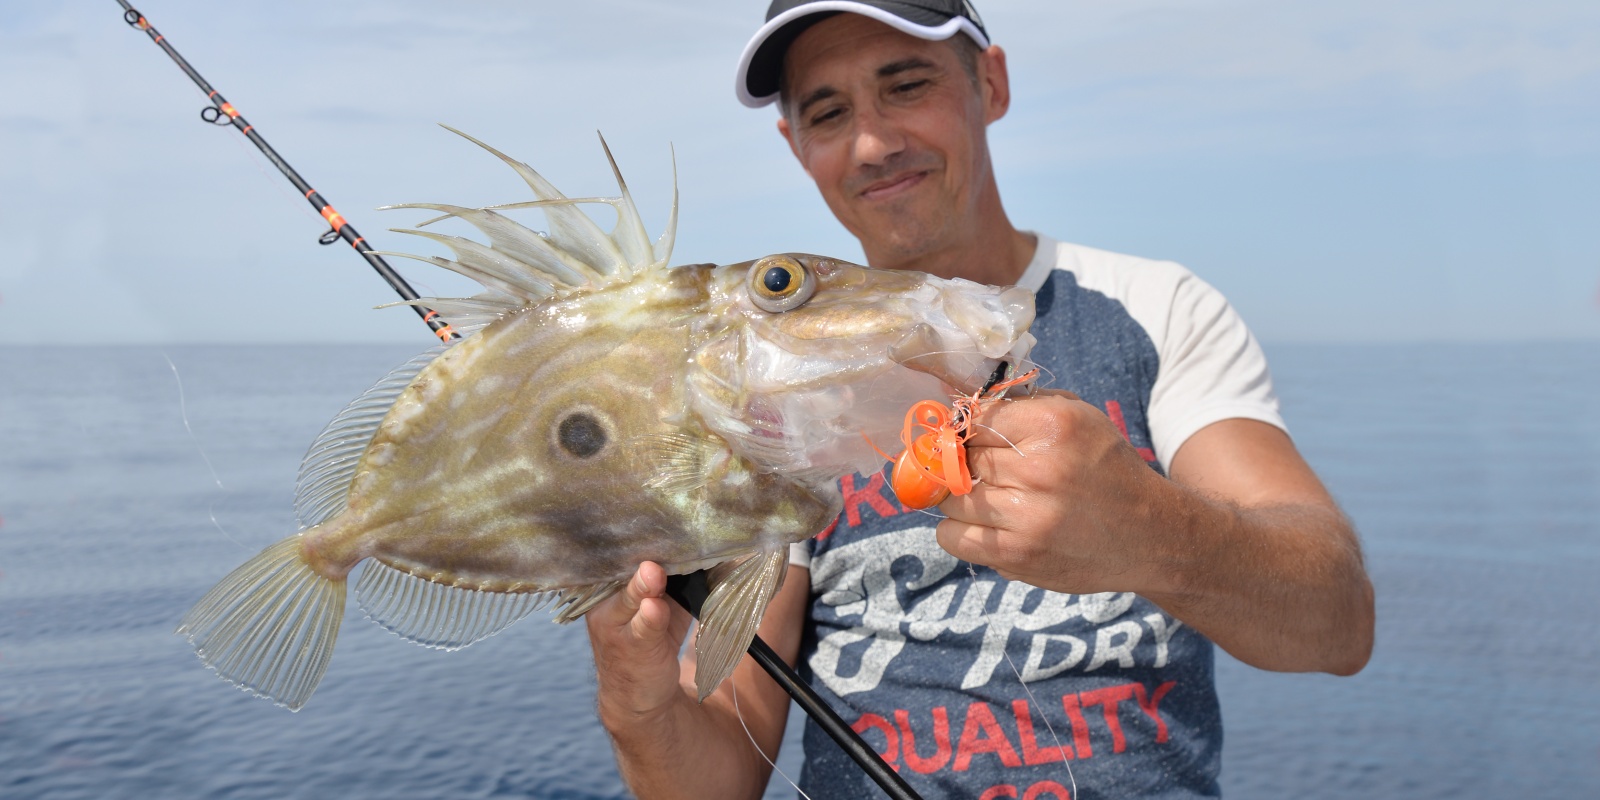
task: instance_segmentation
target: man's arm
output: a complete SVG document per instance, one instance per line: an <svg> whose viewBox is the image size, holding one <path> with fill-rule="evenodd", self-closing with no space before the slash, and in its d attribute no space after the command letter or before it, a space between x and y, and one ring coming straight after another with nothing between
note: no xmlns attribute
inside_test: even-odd
<svg viewBox="0 0 1600 800"><path fill-rule="evenodd" d="M678 655L691 621L688 613L664 595L666 575L659 565L645 562L623 590L585 615L597 670L599 718L612 739L621 774L636 796L645 800L660 798L759 798L765 787L771 768L750 743L744 724L770 758L776 759L789 709L789 697L748 657L703 705L696 701L692 655L680 665ZM759 635L789 664L796 660L809 586L809 571L791 565L782 588L767 609ZM738 711L745 725L735 713L732 686L738 685Z"/></svg>
<svg viewBox="0 0 1600 800"><path fill-rule="evenodd" d="M973 437L969 454L972 472L981 482L970 495L948 499L940 508L950 517L937 528L940 545L957 557L990 566L1008 578L1065 593L1133 591L1149 599L1244 662L1264 669L1354 674L1370 657L1374 626L1373 596L1354 531L1285 433L1264 423L1239 418L1214 423L1190 437L1171 460L1171 481L1150 470L1102 412L1067 392L1046 392L1034 398L996 404L981 419L990 428Z"/></svg>

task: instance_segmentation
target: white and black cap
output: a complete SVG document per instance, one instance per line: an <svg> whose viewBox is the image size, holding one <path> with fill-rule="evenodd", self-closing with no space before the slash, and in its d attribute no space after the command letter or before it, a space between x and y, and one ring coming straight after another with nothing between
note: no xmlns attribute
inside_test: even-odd
<svg viewBox="0 0 1600 800"><path fill-rule="evenodd" d="M982 48L989 48L990 42L981 19L969 0L774 0L767 11L766 22L749 41L741 55L736 78L736 92L741 103L754 109L776 101L786 50L806 29L828 17L840 13L860 14L922 39L940 41L961 33L968 35Z"/></svg>

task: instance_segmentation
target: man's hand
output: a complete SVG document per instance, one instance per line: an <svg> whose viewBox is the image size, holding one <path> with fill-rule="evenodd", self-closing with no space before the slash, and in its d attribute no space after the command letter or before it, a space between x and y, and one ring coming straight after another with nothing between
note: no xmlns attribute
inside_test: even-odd
<svg viewBox="0 0 1600 800"><path fill-rule="evenodd" d="M664 713L672 703L681 699L679 653L692 620L687 612L665 596L666 573L654 562L643 562L625 588L590 611L585 618L595 659L601 720L608 729L638 725Z"/></svg>
<svg viewBox="0 0 1600 800"><path fill-rule="evenodd" d="M679 654L692 621L688 613L665 596L666 574L658 564L645 561L623 589L587 613L586 620L596 666L598 711L602 723L612 738L620 772L635 796L660 800L679 798L757 798L765 787L771 768L762 752L775 759L780 745L790 702L788 696L749 659L743 659L733 675L702 703L698 702L692 662L680 663ZM768 607L759 633L787 663L795 662L809 591L809 576L804 568L790 566L786 582ZM733 703L733 685L739 688L737 712Z"/></svg>
<svg viewBox="0 0 1600 800"><path fill-rule="evenodd" d="M1266 669L1354 674L1368 661L1372 645L1373 599L1355 533L1282 430L1254 420L1226 419L1196 432L1174 456L1169 481L1150 469L1103 413L1069 393L1045 391L1032 398L994 404L979 419L984 428L969 441L969 464L977 484L969 495L947 499L940 507L948 517L937 529L938 543L956 557L993 568L1003 576L1062 593L1129 591L1141 594L1245 662Z"/></svg>
<svg viewBox="0 0 1600 800"><path fill-rule="evenodd" d="M1143 573L1153 566L1155 542L1142 541L1139 535L1151 527L1153 507L1171 487L1149 467L1101 412L1068 392L1045 390L1032 399L995 403L978 419L982 426L966 446L975 486L969 495L948 498L940 507L949 518L937 527L938 543L956 557L995 568L1003 577L1063 593L1088 593L1155 588Z"/></svg>

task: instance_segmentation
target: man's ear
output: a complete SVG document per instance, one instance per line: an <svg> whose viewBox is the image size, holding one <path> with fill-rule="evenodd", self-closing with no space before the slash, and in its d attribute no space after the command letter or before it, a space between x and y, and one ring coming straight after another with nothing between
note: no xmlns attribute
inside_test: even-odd
<svg viewBox="0 0 1600 800"><path fill-rule="evenodd" d="M1003 117L1008 111L1011 98L1005 51L998 45L992 45L978 55L979 77L983 96L985 124L991 123Z"/></svg>
<svg viewBox="0 0 1600 800"><path fill-rule="evenodd" d="M801 155L794 137L787 116L780 116L777 121L777 130L789 146L791 152L799 162L805 172L809 177L810 173L805 162Z"/></svg>

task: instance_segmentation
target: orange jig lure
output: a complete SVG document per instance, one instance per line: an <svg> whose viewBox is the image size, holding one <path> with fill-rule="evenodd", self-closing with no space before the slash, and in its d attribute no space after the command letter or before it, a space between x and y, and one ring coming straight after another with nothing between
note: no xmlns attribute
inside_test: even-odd
<svg viewBox="0 0 1600 800"><path fill-rule="evenodd" d="M869 441L877 452L887 460L894 462L890 483L898 499L909 509L925 509L938 504L951 495L964 495L972 491L972 479L967 464L965 444L974 433L974 424L984 408L1001 398L1006 390L1034 379L1039 371L1034 369L1021 376L997 383L970 396L956 396L949 407L931 400L917 402L907 413L900 438L905 450L897 457L889 456Z"/></svg>

